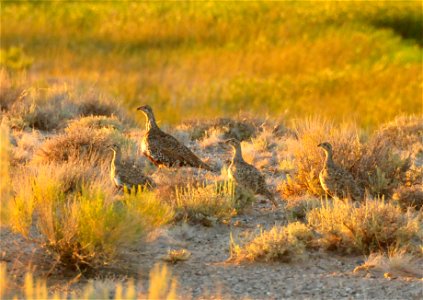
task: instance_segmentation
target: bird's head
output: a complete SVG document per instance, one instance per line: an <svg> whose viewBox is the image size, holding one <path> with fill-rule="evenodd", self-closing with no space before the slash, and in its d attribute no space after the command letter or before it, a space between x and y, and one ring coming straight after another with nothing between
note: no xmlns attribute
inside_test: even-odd
<svg viewBox="0 0 423 300"><path fill-rule="evenodd" d="M317 146L320 147L327 151L328 152L332 152L332 145L328 142L325 142L321 143Z"/></svg>
<svg viewBox="0 0 423 300"><path fill-rule="evenodd" d="M114 153L118 152L119 150L119 145L115 143L114 143L110 145L107 149Z"/></svg>
<svg viewBox="0 0 423 300"><path fill-rule="evenodd" d="M224 141L223 142L224 145L226 145L230 146L235 149L240 146L240 142L239 140L234 138L229 138L231 139L228 139Z"/></svg>
<svg viewBox="0 0 423 300"><path fill-rule="evenodd" d="M137 108L138 111L142 111L145 115L149 116L153 115L153 111L151 107L152 106L146 105L144 105Z"/></svg>

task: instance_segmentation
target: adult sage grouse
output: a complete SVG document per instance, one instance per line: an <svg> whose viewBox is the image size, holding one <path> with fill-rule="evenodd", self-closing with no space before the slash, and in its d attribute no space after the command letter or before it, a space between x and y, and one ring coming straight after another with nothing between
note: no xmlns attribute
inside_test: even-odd
<svg viewBox="0 0 423 300"><path fill-rule="evenodd" d="M320 182L323 189L329 196L342 198L346 197L350 197L352 200L357 201L361 200L363 197L363 193L354 180L353 176L346 170L339 166L334 163L333 158L333 152L331 144L327 142L325 142L318 145L320 147L325 151L326 157L324 164L324 166L319 175Z"/></svg>
<svg viewBox="0 0 423 300"><path fill-rule="evenodd" d="M273 195L269 190L266 184L264 176L253 166L244 161L242 154L241 146L240 142L236 139L232 138L225 141L226 144L230 145L233 149L233 155L231 163L229 167L229 178L233 179L236 183L253 192L264 196L271 200L274 206L277 207L278 205Z"/></svg>
<svg viewBox="0 0 423 300"><path fill-rule="evenodd" d="M110 176L113 183L116 187L121 188L125 186L129 191L133 188L137 189L138 185L150 188L154 187L154 182L150 178L143 174L143 170L141 166L130 160L123 161L121 157L121 152L120 148L116 146L113 146L109 148L113 153L112 162L111 160Z"/></svg>
<svg viewBox="0 0 423 300"><path fill-rule="evenodd" d="M213 171L212 168L202 161L188 148L172 136L162 131L157 124L152 109L148 104L137 108L137 109L143 112L146 117L146 129L147 131L142 141L141 146L143 154L158 167L164 166L167 167L183 167L183 166L199 168L211 171Z"/></svg>

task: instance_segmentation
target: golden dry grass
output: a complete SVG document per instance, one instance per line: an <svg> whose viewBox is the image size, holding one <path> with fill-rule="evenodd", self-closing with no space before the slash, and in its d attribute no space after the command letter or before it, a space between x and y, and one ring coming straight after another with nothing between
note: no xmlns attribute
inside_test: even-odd
<svg viewBox="0 0 423 300"><path fill-rule="evenodd" d="M79 293L58 292L52 293L47 289L47 282L45 279L35 278L31 272L26 273L23 285L22 287L16 286L9 277L6 266L3 262L0 266L0 298L5 299L42 299L46 300L75 299L114 299L118 300L123 299L176 299L180 297L177 292L177 280L172 274L166 265L157 264L151 269L149 277L149 286L146 294L137 291L137 284L131 279L126 280L126 282L115 281L109 282L99 280L93 281L85 285Z"/></svg>
<svg viewBox="0 0 423 300"><path fill-rule="evenodd" d="M421 111L420 96L422 92L421 51L421 11L418 2L396 3L384 1L350 3L333 1L298 3L284 2L280 3L252 1L240 4L212 2L202 3L68 3L64 4L46 3L38 5L19 3L4 3L2 11L2 25L8 28L2 36L1 65L14 73L13 80L19 81L21 70L27 70L35 75L34 86L42 88L50 78L83 82L86 90L96 86L132 109L145 102L155 105L159 120L174 123L186 118L234 115L243 110L265 115L296 117L312 114L330 117L341 123L346 118L354 118L361 127L374 127L393 118L400 113L413 113ZM21 16L30 14L31 18L22 20ZM25 81L30 78L24 74Z"/></svg>
<svg viewBox="0 0 423 300"><path fill-rule="evenodd" d="M400 207L383 200L367 200L360 205L356 205L347 201L341 201L336 199L333 201L325 201L321 207L313 209L307 213L307 218L308 224L322 236L319 242L325 249L337 250L351 252L358 251L362 253L369 253L375 251L387 251L393 249L403 249L412 252L417 252L420 246L420 237L422 236L421 215L417 212L410 210L404 214Z"/></svg>
<svg viewBox="0 0 423 300"><path fill-rule="evenodd" d="M243 245L238 244L231 236L230 246L231 246L230 252L231 256L229 261L239 262L248 261L277 261L288 262L292 260L298 259L304 256L306 248L310 246L313 239L313 233L305 224L298 222L294 222L284 226L275 226L267 231L262 231L257 235L252 237L251 241L244 242Z"/></svg>

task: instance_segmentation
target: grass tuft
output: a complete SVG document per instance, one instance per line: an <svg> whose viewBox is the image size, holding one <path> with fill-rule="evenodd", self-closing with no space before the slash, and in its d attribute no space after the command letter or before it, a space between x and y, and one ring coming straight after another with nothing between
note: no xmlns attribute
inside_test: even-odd
<svg viewBox="0 0 423 300"><path fill-rule="evenodd" d="M188 185L184 187L177 187L173 204L176 214L176 220L184 220L196 223L201 223L206 226L211 226L215 222L227 219L237 213L237 209L241 209L244 203L236 203L235 188L231 181L220 182L216 182L213 184L198 186Z"/></svg>
<svg viewBox="0 0 423 300"><path fill-rule="evenodd" d="M76 181L66 170L65 165L50 165L38 168L34 174L28 173L19 179L19 189L15 191L16 195L6 203L4 211L6 224L14 231L34 241L52 253L61 264L83 270L87 267L96 267L114 260L119 251L136 242L151 230L158 227L172 219L172 209L156 200L153 193L140 190L137 194L125 194L119 201L108 183L104 183L99 179L86 182L82 180Z"/></svg>
<svg viewBox="0 0 423 300"><path fill-rule="evenodd" d="M386 251L393 248L399 249L403 248L409 251L415 251L419 247L416 244L420 239L422 233L421 222L421 217L416 213L410 211L404 214L400 207L383 200L367 200L359 205L355 205L348 201L344 202L336 199L322 203L321 207L314 209L307 213L307 218L308 224L322 236L319 241L320 245L329 250L337 250L349 252L359 252L367 254L376 251Z"/></svg>
<svg viewBox="0 0 423 300"><path fill-rule="evenodd" d="M304 224L299 222L295 222L283 227L279 226L275 226L267 231L262 231L250 241L241 246L238 244L231 238L231 254L230 261L240 262L247 261L277 261L288 262L292 260L298 259L304 256L306 248L312 245L313 235L310 229Z"/></svg>
<svg viewBox="0 0 423 300"><path fill-rule="evenodd" d="M56 292L52 295L48 289L46 280L37 278L30 272L26 273L22 288L13 284L8 275L5 263L0 263L0 299L25 299L29 300L34 299L57 300L98 299L113 299L117 300L124 299L175 299L179 298L177 291L177 280L172 274L166 265L155 264L150 272L149 279L149 285L146 295L136 290L141 283L135 284L132 279L128 279L125 284L117 280L97 280L91 281L83 286L81 290L70 294L66 292Z"/></svg>

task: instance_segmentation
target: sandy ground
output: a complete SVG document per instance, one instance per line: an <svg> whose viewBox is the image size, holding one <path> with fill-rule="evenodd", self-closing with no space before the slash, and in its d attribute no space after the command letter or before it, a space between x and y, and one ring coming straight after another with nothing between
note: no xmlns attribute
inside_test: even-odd
<svg viewBox="0 0 423 300"><path fill-rule="evenodd" d="M281 210L275 211L267 204L258 203L244 215L237 216L228 224L217 224L211 227L196 225L181 224L156 231L149 238L149 242L127 250L122 256L119 264L107 267L85 277L75 279L75 273L65 272L59 268L51 272L47 280L51 291L74 291L78 293L90 278L95 280L124 281L129 277L133 277L143 283L137 287L142 291L147 289L149 270L165 256L168 250L185 248L191 252L189 260L169 265L171 271L178 281L178 292L183 298L264 299L338 299L342 298L353 299L423 299L423 283L421 278L395 276L385 279L383 272L369 271L353 272L354 268L364 263L365 256L343 256L328 252L312 252L300 261L285 263L280 262L235 264L227 261L229 257L229 238L231 233L236 236L243 232L252 232L278 224L287 223ZM22 283L24 271L33 270L37 276L48 274L49 270L45 268L52 259L43 252L34 248L32 244L6 230L2 230L0 243L1 249L1 260L6 262L13 282L18 286ZM423 263L418 262L423 271Z"/></svg>

